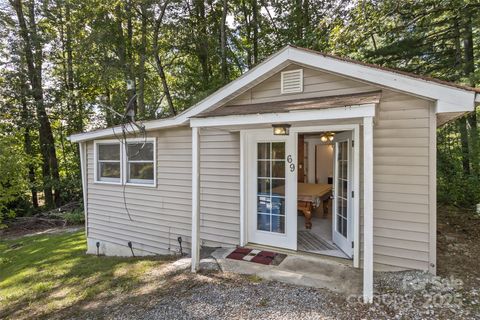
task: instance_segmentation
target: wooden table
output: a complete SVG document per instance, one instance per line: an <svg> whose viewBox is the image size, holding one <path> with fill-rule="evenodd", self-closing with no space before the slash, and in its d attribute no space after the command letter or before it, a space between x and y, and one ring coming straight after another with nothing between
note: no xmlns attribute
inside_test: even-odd
<svg viewBox="0 0 480 320"><path fill-rule="evenodd" d="M312 213L313 209L319 207L321 202L323 205L324 216L328 215L328 201L331 195L332 191L332 185L328 184L320 184L298 183L297 186L297 210L302 212L305 218L305 227L310 230L312 226L311 218L312 220ZM273 188L272 192L277 193L284 194L284 186Z"/></svg>
<svg viewBox="0 0 480 320"><path fill-rule="evenodd" d="M312 226L311 217L312 219L312 210L315 208L320 206L321 202L323 206L324 216L328 216L328 201L331 195L332 191L332 185L328 184L320 184L298 183L297 188L297 210L301 211L305 218L305 227L310 230Z"/></svg>

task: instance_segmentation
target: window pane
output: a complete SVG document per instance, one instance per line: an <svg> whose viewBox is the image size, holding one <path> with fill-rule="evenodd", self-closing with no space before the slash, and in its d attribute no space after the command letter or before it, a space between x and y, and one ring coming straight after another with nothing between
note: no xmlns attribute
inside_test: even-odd
<svg viewBox="0 0 480 320"><path fill-rule="evenodd" d="M284 160L282 161L272 161L272 177L280 178L284 178L285 176L285 162Z"/></svg>
<svg viewBox="0 0 480 320"><path fill-rule="evenodd" d="M275 196L284 196L285 194L285 180L283 179L272 179L272 195Z"/></svg>
<svg viewBox="0 0 480 320"><path fill-rule="evenodd" d="M257 212L260 213L270 214L271 202L271 198L268 196L258 196L257 203Z"/></svg>
<svg viewBox="0 0 480 320"><path fill-rule="evenodd" d="M101 181L101 178L115 178L119 179L120 177L120 163L118 162L113 163L109 162L103 162L99 163L99 177Z"/></svg>
<svg viewBox="0 0 480 320"><path fill-rule="evenodd" d="M260 178L256 181L258 181L258 190L257 190L259 195L269 195L270 193L270 179L260 179Z"/></svg>
<svg viewBox="0 0 480 320"><path fill-rule="evenodd" d="M272 159L285 159L285 143L283 142L276 142L272 143Z"/></svg>
<svg viewBox="0 0 480 320"><path fill-rule="evenodd" d="M258 163L258 177L270 177L270 161L259 160Z"/></svg>
<svg viewBox="0 0 480 320"><path fill-rule="evenodd" d="M154 151L153 144L152 142L148 142L144 143L143 142L139 143L132 143L134 144L129 143L128 146L128 160L136 160L153 161L153 157Z"/></svg>
<svg viewBox="0 0 480 320"><path fill-rule="evenodd" d="M259 230L266 231L270 231L270 215L262 214L257 214L257 229Z"/></svg>
<svg viewBox="0 0 480 320"><path fill-rule="evenodd" d="M98 144L98 159L101 160L120 160L120 146L119 142L114 144Z"/></svg>
<svg viewBox="0 0 480 320"><path fill-rule="evenodd" d="M285 233L285 216L281 216L273 215L271 217L271 222L272 232L281 233Z"/></svg>
<svg viewBox="0 0 480 320"><path fill-rule="evenodd" d="M272 197L271 199L272 201L272 214L277 215L285 215L285 199L283 198Z"/></svg>
<svg viewBox="0 0 480 320"><path fill-rule="evenodd" d="M270 159L270 143L258 143L257 149L258 147L258 154L257 159Z"/></svg>
<svg viewBox="0 0 480 320"><path fill-rule="evenodd" d="M129 163L129 179L153 180L154 178L153 163Z"/></svg>

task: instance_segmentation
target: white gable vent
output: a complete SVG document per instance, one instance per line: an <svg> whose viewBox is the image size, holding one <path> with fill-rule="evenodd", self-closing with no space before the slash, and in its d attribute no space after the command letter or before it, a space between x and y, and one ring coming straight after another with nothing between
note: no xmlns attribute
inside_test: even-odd
<svg viewBox="0 0 480 320"><path fill-rule="evenodd" d="M297 70L293 70L281 72L281 94L296 93L303 92L303 69L299 69Z"/></svg>

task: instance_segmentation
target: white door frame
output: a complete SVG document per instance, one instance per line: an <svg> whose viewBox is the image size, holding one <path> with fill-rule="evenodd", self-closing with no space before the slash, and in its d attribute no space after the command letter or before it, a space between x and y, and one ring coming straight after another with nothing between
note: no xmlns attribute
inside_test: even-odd
<svg viewBox="0 0 480 320"><path fill-rule="evenodd" d="M295 144L295 150L297 150L298 134L302 133L326 131L345 131L349 130L353 131L354 147L354 153L353 172L354 170L352 189L355 194L353 201L352 211L353 215L353 237L354 241L353 262L354 267L360 267L360 212L360 204L359 200L360 188L360 148L360 124L346 124L344 125L328 125L312 126L290 127L290 135L294 136ZM245 246L248 242L248 223L247 196L249 191L247 183L249 171L248 168L248 145L247 132L253 133L267 130L265 129L240 130L240 194L241 200L240 209L240 245ZM297 178L298 167L295 171L295 182ZM297 156L295 151L295 165Z"/></svg>

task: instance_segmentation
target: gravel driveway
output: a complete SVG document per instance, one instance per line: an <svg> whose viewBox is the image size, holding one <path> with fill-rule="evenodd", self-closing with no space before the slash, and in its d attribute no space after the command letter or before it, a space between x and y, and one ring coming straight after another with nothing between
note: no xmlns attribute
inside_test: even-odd
<svg viewBox="0 0 480 320"><path fill-rule="evenodd" d="M449 287L435 288L429 285L432 279L422 273L377 274L376 283L376 302L372 305L365 305L357 302L357 297L347 297L325 290L294 286L275 282L264 281L258 278L215 272L194 275L182 272L173 277L166 291L139 296L130 301L126 300L83 311L78 318L135 319L453 319L480 319L478 311L478 300L475 304L476 291L466 292L462 289ZM426 292L433 294L442 293L445 297L452 293L459 294L466 301L460 301L459 305L448 303L429 305ZM407 287L404 286L404 279L408 280Z"/></svg>

